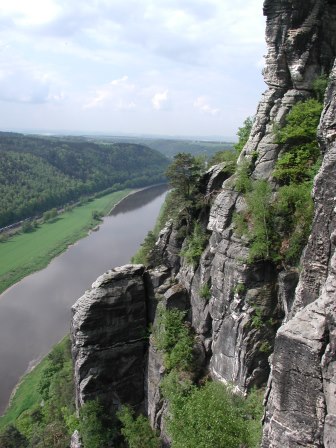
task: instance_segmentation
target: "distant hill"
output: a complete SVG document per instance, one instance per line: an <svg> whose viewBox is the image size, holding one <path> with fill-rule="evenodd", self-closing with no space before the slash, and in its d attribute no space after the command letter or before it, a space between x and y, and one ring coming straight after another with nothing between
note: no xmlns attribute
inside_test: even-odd
<svg viewBox="0 0 336 448"><path fill-rule="evenodd" d="M146 146L132 143L96 143L83 139L75 139L63 137L51 137L29 136L21 134L0 132L0 227L50 209L78 199L82 196L99 192L106 189L110 191L133 187L141 187L165 181L164 173L169 162L167 158L158 152Z"/></svg>
<svg viewBox="0 0 336 448"><path fill-rule="evenodd" d="M217 152L229 149L233 149L234 142L227 142L209 141L195 140L155 138L135 137L118 137L120 136L113 137L105 136L103 137L86 137L91 140L98 142L125 142L145 145L160 152L171 159L179 152L185 152L190 153L193 155L204 155L208 158L211 158Z"/></svg>

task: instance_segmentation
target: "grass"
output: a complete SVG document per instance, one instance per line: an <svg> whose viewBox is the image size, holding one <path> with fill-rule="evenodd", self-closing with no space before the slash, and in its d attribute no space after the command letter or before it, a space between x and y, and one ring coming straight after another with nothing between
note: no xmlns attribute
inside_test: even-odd
<svg viewBox="0 0 336 448"><path fill-rule="evenodd" d="M45 367L49 362L48 358L46 355L32 370L23 377L16 389L14 394L11 399L10 404L4 415L0 417L0 431L10 424L15 424L16 419L25 411L34 407L42 402L42 397L38 391L38 387ZM56 345L64 350L68 342L69 336L65 336L62 341Z"/></svg>
<svg viewBox="0 0 336 448"><path fill-rule="evenodd" d="M62 214L52 221L40 225L34 232L17 234L8 240L0 244L0 293L26 276L47 266L50 261L56 256L63 252L67 247L86 235L89 229L95 226L98 221L93 219L92 214L95 210L106 215L114 205L127 195L131 190L127 189L122 191L112 193L94 200L88 202Z"/></svg>

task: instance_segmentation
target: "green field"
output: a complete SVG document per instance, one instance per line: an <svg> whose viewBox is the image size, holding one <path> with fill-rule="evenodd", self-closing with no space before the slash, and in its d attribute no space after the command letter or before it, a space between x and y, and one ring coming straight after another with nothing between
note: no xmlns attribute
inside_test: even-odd
<svg viewBox="0 0 336 448"><path fill-rule="evenodd" d="M74 208L70 211L58 215L56 219L50 222L41 224L35 231L27 233L21 233L14 236L8 240L0 243L0 293L24 277L31 273L43 268L48 265L52 258L64 251L68 246L86 235L89 229L94 227L98 222L92 218L92 211L98 211L106 216L115 204L132 191L129 189L112 193L81 205Z"/></svg>
<svg viewBox="0 0 336 448"><path fill-rule="evenodd" d="M42 402L42 398L38 388L41 379L45 373L46 367L50 366L50 360L48 354L28 373L22 377L11 398L10 403L3 416L0 417L0 432L9 424L15 425L17 419L24 411L31 410L39 406ZM63 353L65 362L71 362L70 342L68 334L57 344L53 348L50 353L57 351Z"/></svg>
<svg viewBox="0 0 336 448"><path fill-rule="evenodd" d="M48 362L47 356L46 356L28 373L24 375L12 396L10 402L10 404L3 416L0 417L0 431L9 424L15 424L15 420L26 410L31 409L36 406L39 405L42 399L37 389L44 369ZM68 337L67 336L57 345L64 346Z"/></svg>

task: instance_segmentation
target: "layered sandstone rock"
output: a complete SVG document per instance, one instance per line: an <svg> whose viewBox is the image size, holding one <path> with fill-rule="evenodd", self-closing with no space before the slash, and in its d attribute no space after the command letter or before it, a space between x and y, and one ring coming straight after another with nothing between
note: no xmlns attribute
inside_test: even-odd
<svg viewBox="0 0 336 448"><path fill-rule="evenodd" d="M144 279L144 267L140 265L127 265L120 268L116 268L104 274L93 283L92 289L87 291L73 306L72 335L72 345L75 373L75 380L77 404L81 406L87 400L99 398L110 407L118 408L121 403L129 403L138 407L144 400L144 377L146 342L147 310Z"/></svg>
<svg viewBox="0 0 336 448"><path fill-rule="evenodd" d="M264 429L263 447L268 448L284 447L293 448L298 447L331 448L336 446L336 262L335 246L336 242L335 190L336 184L336 123L335 119L336 105L336 67L330 77L331 82L326 96L325 106L320 125L320 139L323 145L324 157L322 166L315 180L314 191L315 213L311 235L303 259L303 269L301 275L289 321L281 327L277 335L272 362L272 373L270 378Z"/></svg>

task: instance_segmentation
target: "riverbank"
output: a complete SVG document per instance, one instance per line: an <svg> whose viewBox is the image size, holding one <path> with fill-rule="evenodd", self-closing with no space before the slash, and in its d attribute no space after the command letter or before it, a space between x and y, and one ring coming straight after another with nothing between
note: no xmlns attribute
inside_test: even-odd
<svg viewBox="0 0 336 448"><path fill-rule="evenodd" d="M93 218L93 212L97 212L102 215L107 215L119 202L134 191L128 189L109 194L80 205L59 215L53 220L49 222L41 224L35 231L27 233L21 233L0 244L0 294L26 276L47 266L52 259L67 249L67 247L86 236L89 230L95 227L100 221Z"/></svg>

